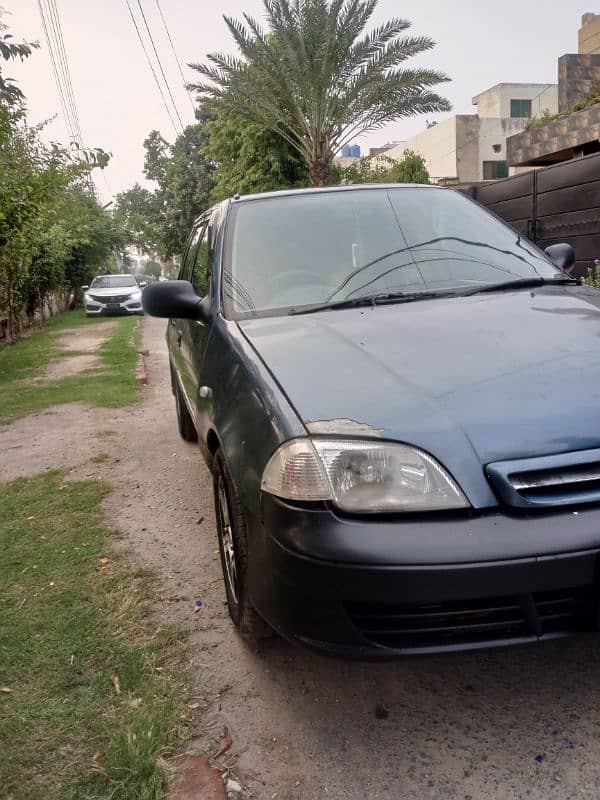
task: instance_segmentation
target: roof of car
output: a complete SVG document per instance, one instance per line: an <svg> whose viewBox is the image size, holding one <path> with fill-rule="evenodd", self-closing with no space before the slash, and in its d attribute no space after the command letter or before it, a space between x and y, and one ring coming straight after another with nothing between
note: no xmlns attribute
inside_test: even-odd
<svg viewBox="0 0 600 800"><path fill-rule="evenodd" d="M400 188L407 189L428 190L432 189L439 190L443 188L436 185L426 184L421 184L385 183L383 184L351 184L339 186L317 187L312 187L301 189L291 189L260 193L241 195L236 195L230 199L233 202L238 202L277 197L292 196L302 194L311 194L362 190L383 189L396 189Z"/></svg>

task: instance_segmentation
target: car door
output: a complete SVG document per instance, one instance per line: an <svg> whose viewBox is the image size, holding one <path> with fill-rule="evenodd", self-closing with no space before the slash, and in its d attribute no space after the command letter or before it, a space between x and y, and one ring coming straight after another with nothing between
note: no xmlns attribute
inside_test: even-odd
<svg viewBox="0 0 600 800"><path fill-rule="evenodd" d="M179 346L182 368L182 383L188 406L197 428L198 426L198 415L199 391L202 384L202 367L204 354L210 331L211 323L197 320L176 320L179 328ZM191 282L199 297L204 297L210 293L212 269L212 227L208 218L200 222L195 231L186 261L186 279Z"/></svg>
<svg viewBox="0 0 600 800"><path fill-rule="evenodd" d="M189 406L191 397L193 397L193 385L183 345L183 335L186 321L178 318L170 318L167 333L167 341L172 365L177 375L177 382L185 397ZM206 223L202 222L195 225L188 239L177 279L190 281L199 243Z"/></svg>

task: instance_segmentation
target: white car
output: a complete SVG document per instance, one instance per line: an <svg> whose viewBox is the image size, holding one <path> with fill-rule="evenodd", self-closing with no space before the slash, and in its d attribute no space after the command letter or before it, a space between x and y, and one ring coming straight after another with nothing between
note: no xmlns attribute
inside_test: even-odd
<svg viewBox="0 0 600 800"><path fill-rule="evenodd" d="M128 274L110 274L96 276L90 286L83 286L84 294L84 304L87 316L125 314L133 314L144 315L141 301L143 288L146 283L138 283L134 275Z"/></svg>

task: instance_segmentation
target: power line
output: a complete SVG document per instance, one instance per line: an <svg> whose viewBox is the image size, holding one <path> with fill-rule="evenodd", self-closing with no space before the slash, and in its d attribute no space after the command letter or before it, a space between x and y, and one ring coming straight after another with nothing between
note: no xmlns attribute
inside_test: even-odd
<svg viewBox="0 0 600 800"><path fill-rule="evenodd" d="M53 0L47 0L47 5L49 20L49 27L53 34L54 39L53 48L55 51L55 56L62 79L62 85L68 111L70 115L75 141L80 148L83 145L80 125L76 107L64 42L62 35L62 30L58 11Z"/></svg>
<svg viewBox="0 0 600 800"><path fill-rule="evenodd" d="M44 33L50 57L52 69L59 97L59 99L68 136L70 141L75 140L75 134L66 101L63 91L61 79L55 59L53 46L51 41L41 0L37 0Z"/></svg>
<svg viewBox="0 0 600 800"><path fill-rule="evenodd" d="M51 14L54 18L54 22L59 46L59 53L61 56L66 76L66 82L67 96L70 101L72 113L75 123L79 139L80 146L83 146L83 138L73 89L68 60L63 38L61 22L56 0L47 0Z"/></svg>
<svg viewBox="0 0 600 800"><path fill-rule="evenodd" d="M178 67L179 72L191 104L194 114L196 109L191 91L187 88L187 82L183 73L181 63L178 56L164 15L159 0L155 0L160 16L174 56Z"/></svg>
<svg viewBox="0 0 600 800"><path fill-rule="evenodd" d="M129 0L125 0L127 7L136 31L140 44L142 48L156 85L161 97L163 104L168 115L176 135L180 135L167 103L159 81L146 48L134 15L130 4Z"/></svg>
<svg viewBox="0 0 600 800"><path fill-rule="evenodd" d="M183 123L176 104L168 81L166 76L149 26L140 0L136 0L146 29L146 30L152 46L159 68L172 103L176 115L183 131Z"/></svg>
<svg viewBox="0 0 600 800"><path fill-rule="evenodd" d="M60 15L55 0L46 0L45 6L43 0L38 0L38 6L47 43L60 102L71 145L83 151L85 148L71 77L68 58L63 36ZM85 180L92 195L97 198L97 191L89 172Z"/></svg>

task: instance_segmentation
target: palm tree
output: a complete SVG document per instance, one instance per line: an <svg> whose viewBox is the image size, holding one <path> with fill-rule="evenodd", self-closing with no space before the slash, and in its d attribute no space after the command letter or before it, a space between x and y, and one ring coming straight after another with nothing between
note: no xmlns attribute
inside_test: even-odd
<svg viewBox="0 0 600 800"><path fill-rule="evenodd" d="M358 135L376 129L393 120L419 114L450 110L450 103L431 89L449 78L436 70L402 67L407 58L433 48L434 42L427 36L403 36L411 23L396 17L366 34L365 29L377 5L377 0L263 0L268 26L265 31L254 18L244 14L245 23L225 16L225 20L242 57L219 53L208 54L209 64L190 64L202 77L202 82L190 84L190 88L220 108L259 123L276 132L301 153L307 164L311 185L322 186L331 183L331 163L336 152Z"/></svg>

